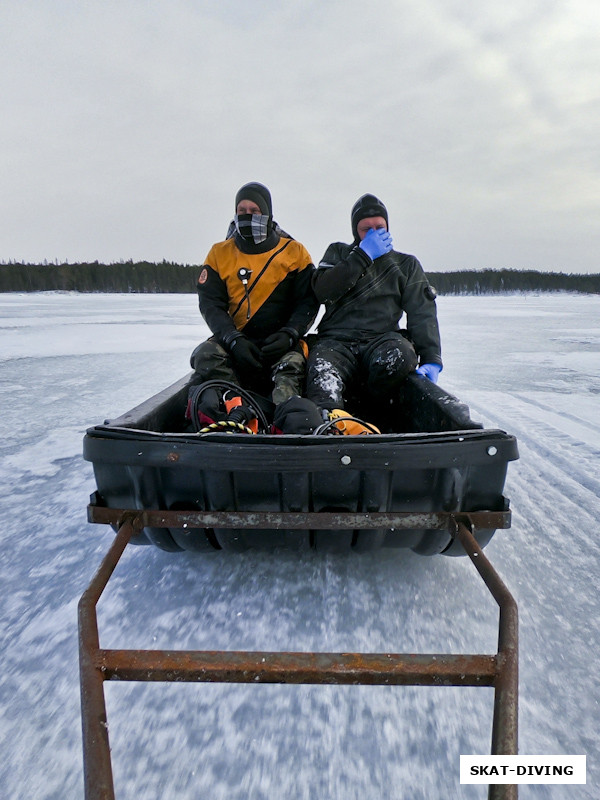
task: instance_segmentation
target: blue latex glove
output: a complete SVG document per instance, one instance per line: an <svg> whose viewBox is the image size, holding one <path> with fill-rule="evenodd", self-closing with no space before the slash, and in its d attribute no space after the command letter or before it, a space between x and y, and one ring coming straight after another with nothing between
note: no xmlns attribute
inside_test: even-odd
<svg viewBox="0 0 600 800"><path fill-rule="evenodd" d="M442 370L442 366L438 364L432 363L425 363L420 366L416 369L416 373L423 376L427 378L434 383L437 383L438 378L439 374Z"/></svg>
<svg viewBox="0 0 600 800"><path fill-rule="evenodd" d="M360 243L359 247L373 260L389 252L393 249L393 241L391 236L387 230L382 228L378 229L371 229Z"/></svg>

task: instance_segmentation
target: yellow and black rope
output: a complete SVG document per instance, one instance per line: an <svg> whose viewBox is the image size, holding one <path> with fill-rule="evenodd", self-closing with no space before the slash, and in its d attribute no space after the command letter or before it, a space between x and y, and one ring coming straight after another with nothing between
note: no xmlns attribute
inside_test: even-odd
<svg viewBox="0 0 600 800"><path fill-rule="evenodd" d="M254 432L247 426L241 423L228 420L222 420L209 424L198 431L199 434L216 432L235 433L254 434Z"/></svg>

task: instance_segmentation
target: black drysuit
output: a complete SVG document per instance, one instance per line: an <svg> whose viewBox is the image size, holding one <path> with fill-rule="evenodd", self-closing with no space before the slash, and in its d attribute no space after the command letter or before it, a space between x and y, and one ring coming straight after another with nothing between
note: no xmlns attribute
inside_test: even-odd
<svg viewBox="0 0 600 800"><path fill-rule="evenodd" d="M313 289L318 300L325 305L325 313L318 326L318 338L309 355L307 395L322 408L344 408L344 395L350 383L362 383L373 396L388 395L418 364L431 363L442 364L440 338L434 293L418 260L413 256L393 251L373 260L356 245L337 242L329 246L313 278ZM400 320L406 314L406 330L400 333Z"/></svg>

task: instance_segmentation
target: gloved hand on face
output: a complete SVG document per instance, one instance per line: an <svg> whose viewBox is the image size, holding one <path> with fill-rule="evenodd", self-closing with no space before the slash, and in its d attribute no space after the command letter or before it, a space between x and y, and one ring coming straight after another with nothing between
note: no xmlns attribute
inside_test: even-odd
<svg viewBox="0 0 600 800"><path fill-rule="evenodd" d="M389 252L393 249L393 241L389 232L383 228L370 229L358 246L373 260Z"/></svg>

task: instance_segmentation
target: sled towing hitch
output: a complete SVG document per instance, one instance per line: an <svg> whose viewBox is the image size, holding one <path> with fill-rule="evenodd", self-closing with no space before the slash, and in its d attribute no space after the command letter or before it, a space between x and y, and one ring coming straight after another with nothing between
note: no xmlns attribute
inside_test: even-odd
<svg viewBox="0 0 600 800"><path fill-rule="evenodd" d="M85 800L111 800L115 799L104 689L105 680L172 682L262 683L362 685L466 686L495 688L491 744L491 755L516 755L518 751L518 615L516 602L475 539L472 531L477 528L510 528L510 512L354 513L315 512L311 513L164 511L134 511L88 506L88 519L93 522L118 526L117 535L79 603L79 644ZM428 654L371 654L359 653L113 650L100 648L96 606L129 541L146 526L177 528L225 526L232 528L315 529L322 530L384 528L403 530L414 528L447 529L459 540L499 607L498 649L496 655ZM488 793L488 800L517 800L517 785L491 784Z"/></svg>

